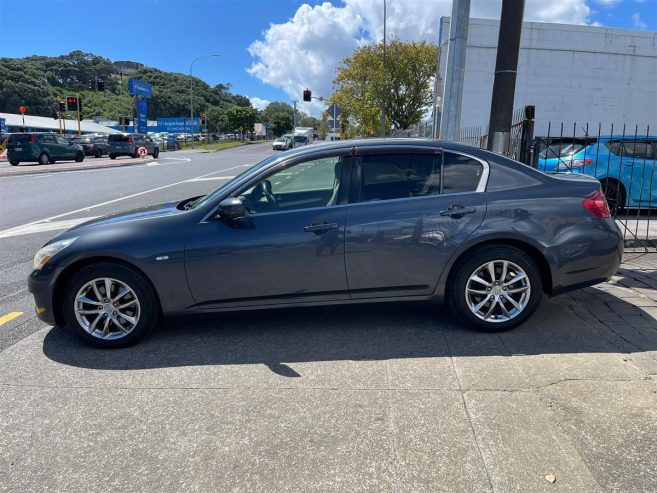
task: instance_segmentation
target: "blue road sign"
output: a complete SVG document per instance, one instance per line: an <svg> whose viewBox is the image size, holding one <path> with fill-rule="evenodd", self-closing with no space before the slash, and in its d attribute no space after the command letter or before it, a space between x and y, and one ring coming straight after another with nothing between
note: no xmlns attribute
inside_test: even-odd
<svg viewBox="0 0 657 493"><path fill-rule="evenodd" d="M128 82L128 92L132 95L140 96L150 98L152 95L152 86L148 83L137 79L131 78Z"/></svg>
<svg viewBox="0 0 657 493"><path fill-rule="evenodd" d="M157 121L158 131L173 133L198 133L199 130L200 118L196 117L192 120L188 117L175 117L173 118L158 118Z"/></svg>
<svg viewBox="0 0 657 493"><path fill-rule="evenodd" d="M136 133L147 133L147 101L144 99L139 99L137 105L137 117L135 121L135 127Z"/></svg>

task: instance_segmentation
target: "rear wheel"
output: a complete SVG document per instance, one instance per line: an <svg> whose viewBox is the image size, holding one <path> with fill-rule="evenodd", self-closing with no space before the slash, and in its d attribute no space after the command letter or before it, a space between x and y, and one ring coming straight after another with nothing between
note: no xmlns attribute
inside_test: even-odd
<svg viewBox="0 0 657 493"><path fill-rule="evenodd" d="M459 319L467 325L481 331L495 332L511 329L523 323L537 308L542 295L542 285L540 273L533 259L521 250L512 247L495 246L474 251L460 262L450 284L448 301L452 309Z"/></svg>
<svg viewBox="0 0 657 493"><path fill-rule="evenodd" d="M85 342L98 347L107 348L116 348L132 345L147 335L156 324L159 312L157 298L152 287L142 275L130 268L119 264L105 262L84 267L72 277L65 289L64 300L64 317L67 325L73 329Z"/></svg>
<svg viewBox="0 0 657 493"><path fill-rule="evenodd" d="M153 158L157 159L159 155L159 150L157 147L155 150L154 148L153 154Z"/></svg>
<svg viewBox="0 0 657 493"><path fill-rule="evenodd" d="M94 154L95 158L101 158L103 154L101 149L97 149Z"/></svg>
<svg viewBox="0 0 657 493"><path fill-rule="evenodd" d="M38 159L38 163L41 165L46 165L50 163L50 159L47 153L42 153L39 157Z"/></svg>
<svg viewBox="0 0 657 493"><path fill-rule="evenodd" d="M606 198L611 214L616 215L621 212L622 212L625 207L625 191L621 184L613 180L601 180L601 186Z"/></svg>
<svg viewBox="0 0 657 493"><path fill-rule="evenodd" d="M75 156L75 162L79 163L83 161L85 156L84 157L84 153L82 151L78 151Z"/></svg>
<svg viewBox="0 0 657 493"><path fill-rule="evenodd" d="M20 161L18 160L11 160L9 161L12 166L16 166L19 165Z"/></svg>
<svg viewBox="0 0 657 493"><path fill-rule="evenodd" d="M109 154L109 158L113 160L116 159L116 155L114 154Z"/></svg>

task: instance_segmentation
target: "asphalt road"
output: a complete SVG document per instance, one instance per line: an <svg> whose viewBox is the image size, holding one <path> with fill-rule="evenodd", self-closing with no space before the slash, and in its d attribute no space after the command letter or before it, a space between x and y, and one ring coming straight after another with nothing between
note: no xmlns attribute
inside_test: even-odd
<svg viewBox="0 0 657 493"><path fill-rule="evenodd" d="M268 145L252 145L209 154L169 153L154 165L0 178L0 487L0 491L339 491L558 492L657 491L657 292L657 266L650 255L626 265L613 283L545 301L533 318L520 328L500 335L467 331L444 310L425 304L368 305L243 312L168 320L138 346L109 352L85 346L65 328L46 326L37 320L25 285L34 252L61 229L94 216L206 193L271 153Z"/></svg>

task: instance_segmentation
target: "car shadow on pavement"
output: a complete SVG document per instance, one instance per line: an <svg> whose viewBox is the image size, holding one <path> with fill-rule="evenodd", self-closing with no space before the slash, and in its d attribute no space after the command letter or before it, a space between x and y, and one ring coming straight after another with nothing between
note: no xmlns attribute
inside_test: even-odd
<svg viewBox="0 0 657 493"><path fill-rule="evenodd" d="M614 318L609 322L601 322L586 307L604 302L597 300L576 301L568 297L562 296L544 300L540 308L528 322L514 330L497 334L481 333L466 329L445 309L422 303L376 304L235 312L171 319L156 329L151 335L136 346L114 350L100 350L85 345L69 329L54 327L46 334L43 346L44 354L53 361L76 367L107 370L126 370L208 365L264 364L277 374L292 378L300 376L285 363L325 361L361 361L411 358L501 356L589 353L631 353L657 350L657 322L649 316L641 316L642 309L611 295L618 312L633 313L634 326L607 314L597 305L598 317Z"/></svg>

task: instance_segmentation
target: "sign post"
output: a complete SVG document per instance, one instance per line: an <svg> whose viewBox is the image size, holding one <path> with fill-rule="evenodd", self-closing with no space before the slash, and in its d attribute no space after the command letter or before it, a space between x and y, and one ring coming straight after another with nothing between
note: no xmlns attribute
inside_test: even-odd
<svg viewBox="0 0 657 493"><path fill-rule="evenodd" d="M135 97L135 108L134 129L135 133L147 133L147 101L143 98L148 98L152 97L152 86L148 83L137 79L131 78L128 82L128 92Z"/></svg>
<svg viewBox="0 0 657 493"><path fill-rule="evenodd" d="M19 111L22 115L23 128L23 132L25 132L25 123L24 116L26 112L27 109L26 106L22 105L19 107Z"/></svg>

